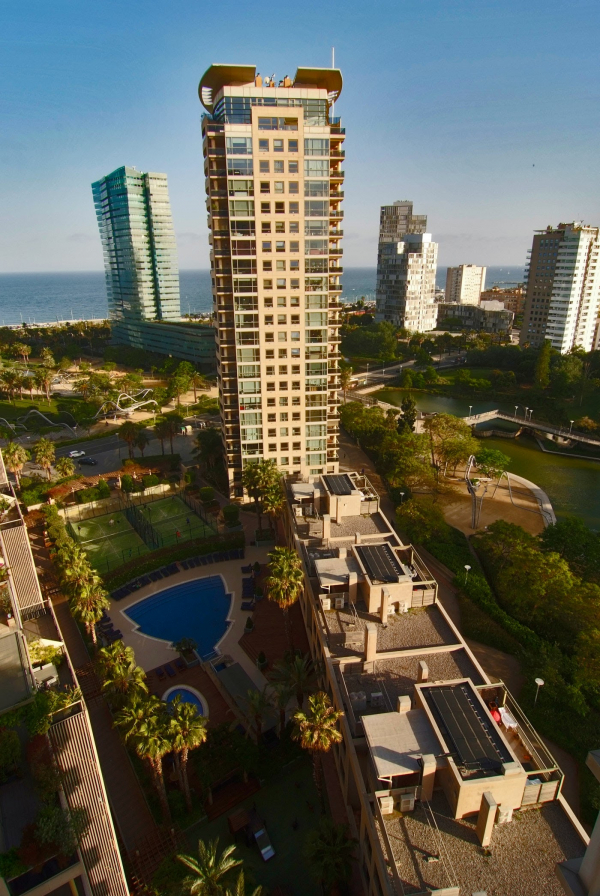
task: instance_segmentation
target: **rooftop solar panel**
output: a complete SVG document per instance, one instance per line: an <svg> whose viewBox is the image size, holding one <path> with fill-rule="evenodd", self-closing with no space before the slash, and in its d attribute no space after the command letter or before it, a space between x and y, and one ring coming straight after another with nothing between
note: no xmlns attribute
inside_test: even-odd
<svg viewBox="0 0 600 896"><path fill-rule="evenodd" d="M385 544L379 545L360 545L356 547L356 551L366 570L371 580L378 583L391 583L398 582L399 578L404 575L404 571L396 559L389 545Z"/></svg>
<svg viewBox="0 0 600 896"><path fill-rule="evenodd" d="M355 489L349 477L345 474L340 474L338 475L328 475L324 476L325 482L330 493L337 495L349 495Z"/></svg>
<svg viewBox="0 0 600 896"><path fill-rule="evenodd" d="M503 763L512 761L512 757L482 709L470 684L431 686L424 689L424 694L450 750L455 756L456 763L468 773L498 773Z"/></svg>

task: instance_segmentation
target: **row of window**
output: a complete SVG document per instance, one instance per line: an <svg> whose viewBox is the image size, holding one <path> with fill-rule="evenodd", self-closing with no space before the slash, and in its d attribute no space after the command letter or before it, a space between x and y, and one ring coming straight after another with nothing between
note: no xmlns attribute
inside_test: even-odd
<svg viewBox="0 0 600 896"><path fill-rule="evenodd" d="M227 155L242 155L251 156L253 152L253 138L228 136L226 140L226 147ZM304 143L304 154L308 156L329 156L330 146L330 139L320 138L305 138ZM272 148L272 152L285 152L285 140L277 138L272 140L260 138L258 142L258 152L269 152ZM299 139L287 139L287 152L292 153L299 153Z"/></svg>
<svg viewBox="0 0 600 896"><path fill-rule="evenodd" d="M255 311L259 308L257 296L235 296L235 311ZM319 294L313 294L305 296L304 307L308 309L326 309L328 306L328 299L327 295ZM283 296L277 296L277 307L282 308L287 307L287 297ZM300 296L290 296L290 307L300 307ZM265 308L273 308L273 297L267 297L263 300Z"/></svg>
<svg viewBox="0 0 600 896"><path fill-rule="evenodd" d="M251 218L255 217L255 203L253 199L243 200L229 200L229 213L232 218L238 217ZM310 200L304 202L304 217L310 217L327 218L329 214L329 202L320 200ZM276 201L273 205L274 214L286 214L286 203L282 201ZM297 215L301 212L299 202L288 202L288 214ZM271 214L272 202L260 201L260 214ZM213 214L224 213L224 209L215 201L211 205Z"/></svg>
<svg viewBox="0 0 600 896"><path fill-rule="evenodd" d="M230 220L230 233L232 237L252 237L256 235L255 220ZM324 235L329 235L329 222L325 220L305 220L304 225L305 235L315 236ZM289 233L300 233L300 221L288 221L287 225ZM261 233L266 234L271 234L273 224L269 221L261 221ZM276 233L285 233L286 221L276 221L274 225ZM238 254L255 254L251 252L245 251ZM332 237L339 236L339 233L330 233ZM327 213L321 217L327 218ZM237 254L234 250L231 254Z"/></svg>

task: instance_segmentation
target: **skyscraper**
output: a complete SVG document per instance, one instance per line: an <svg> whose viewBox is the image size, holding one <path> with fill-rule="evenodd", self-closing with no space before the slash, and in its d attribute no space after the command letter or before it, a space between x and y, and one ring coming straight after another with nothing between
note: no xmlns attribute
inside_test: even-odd
<svg viewBox="0 0 600 896"><path fill-rule="evenodd" d="M377 321L388 321L411 330L424 332L435 329L437 318L437 309L435 303L435 280L437 260L437 244L432 242L431 234L426 233L427 217L423 215L414 215L412 202L405 200L381 208L377 274L376 309Z"/></svg>
<svg viewBox="0 0 600 896"><path fill-rule="evenodd" d="M600 275L598 271L599 239L599 228L573 222L552 227L535 233L526 271L526 306L520 340L521 344L540 345L548 339L554 348L564 354L576 346L581 346L587 351L592 350L600 307Z"/></svg>
<svg viewBox="0 0 600 896"><path fill-rule="evenodd" d="M305 475L338 471L339 312L341 239L344 130L331 114L342 87L342 74L336 69L299 68L294 78L260 78L254 66L212 65L200 80L199 94L206 111L202 125L218 360L218 372L223 434L231 494L242 495L241 477L244 464L257 459L275 459L281 472Z"/></svg>
<svg viewBox="0 0 600 896"><path fill-rule="evenodd" d="M475 305L479 304L481 294L485 287L486 268L470 264L453 267L448 267L446 276L445 297L445 303Z"/></svg>

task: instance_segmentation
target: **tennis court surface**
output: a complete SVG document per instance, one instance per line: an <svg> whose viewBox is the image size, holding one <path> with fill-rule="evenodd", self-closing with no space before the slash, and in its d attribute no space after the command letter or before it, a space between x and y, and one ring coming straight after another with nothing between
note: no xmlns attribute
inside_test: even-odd
<svg viewBox="0 0 600 896"><path fill-rule="evenodd" d="M209 536L217 531L216 525L212 525L203 520L177 496L172 496L149 503L137 505L136 509L159 535L163 546L169 546L176 543Z"/></svg>
<svg viewBox="0 0 600 896"><path fill-rule="evenodd" d="M149 548L138 534L132 527L122 512L117 511L112 513L78 522L71 522L72 530L76 539L82 546L87 554L91 565L100 572L105 572L125 563L130 559L149 552Z"/></svg>

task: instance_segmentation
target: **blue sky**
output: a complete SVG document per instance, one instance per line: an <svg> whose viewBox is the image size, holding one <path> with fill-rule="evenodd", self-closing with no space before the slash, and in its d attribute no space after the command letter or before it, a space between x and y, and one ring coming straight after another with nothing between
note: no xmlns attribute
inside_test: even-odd
<svg viewBox="0 0 600 896"><path fill-rule="evenodd" d="M440 245L439 263L523 264L533 229L573 219L600 225L598 62L600 7L597 0L504 0L393 0L285 3L102 0L94 4L73 0L4 0L0 5L0 271L100 270L102 260L89 183L122 164L168 173L182 269L209 266L197 84L211 62L255 63L262 73L293 74L298 65L329 66L333 44L345 87L336 109L346 126L345 265L375 265L379 205L410 198Z"/></svg>

